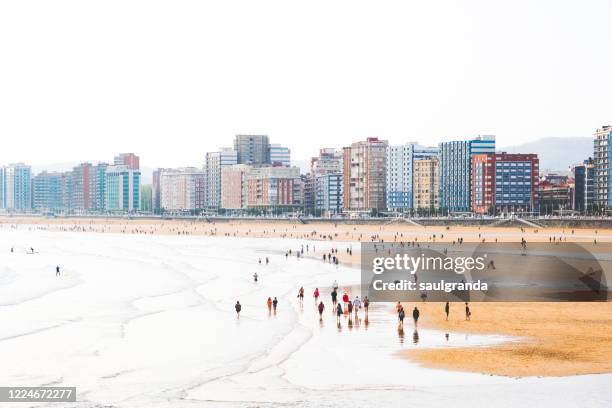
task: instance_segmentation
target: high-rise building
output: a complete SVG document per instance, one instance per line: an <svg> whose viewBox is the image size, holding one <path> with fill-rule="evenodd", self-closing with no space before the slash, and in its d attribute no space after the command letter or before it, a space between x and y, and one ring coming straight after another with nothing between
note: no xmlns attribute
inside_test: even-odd
<svg viewBox="0 0 612 408"><path fill-rule="evenodd" d="M61 186L62 182L62 174L58 172L49 173L44 171L33 178L33 209L40 211L57 211L62 209L62 190Z"/></svg>
<svg viewBox="0 0 612 408"><path fill-rule="evenodd" d="M127 212L131 212L138 211L140 203L140 171L136 169L131 168L127 165L115 165L107 167L105 177L105 210L112 212L116 211Z"/></svg>
<svg viewBox="0 0 612 408"><path fill-rule="evenodd" d="M343 209L350 211L384 211L386 207L386 149L389 142L375 138L368 138L367 140L354 143L350 146L343 148Z"/></svg>
<svg viewBox="0 0 612 408"><path fill-rule="evenodd" d="M63 172L61 175L61 182L60 186L61 192L61 206L63 211L68 211L68 212L72 210L72 201L71 197L73 188L72 185L72 172Z"/></svg>
<svg viewBox="0 0 612 408"><path fill-rule="evenodd" d="M97 165L93 166L90 171L90 185L89 206L90 210L99 211L103 211L105 208L105 185L106 169L110 166L106 163L98 163Z"/></svg>
<svg viewBox="0 0 612 408"><path fill-rule="evenodd" d="M248 185L247 180L247 175L252 168L250 165L239 164L231 166L226 166L222 168L222 193L221 208L228 210L237 210L246 208L247 204Z"/></svg>
<svg viewBox="0 0 612 408"><path fill-rule="evenodd" d="M157 213L161 210L160 192L160 176L163 169L159 168L154 170L152 174L152 204L153 212Z"/></svg>
<svg viewBox="0 0 612 408"><path fill-rule="evenodd" d="M404 145L387 147L387 152L386 193L387 191L386 205L389 210L410 210L414 208L413 199L413 182L414 164L415 160L431 158L436 156L438 152L437 147L429 147L421 146L415 143L408 143Z"/></svg>
<svg viewBox="0 0 612 408"><path fill-rule="evenodd" d="M439 175L440 179L439 184L439 195L440 207L443 211L458 212L467 212L471 211L472 198L471 199L472 183L471 171L472 161L472 156L478 154L495 153L495 136L479 136L472 140L444 142L439 143Z"/></svg>
<svg viewBox="0 0 612 408"><path fill-rule="evenodd" d="M433 211L437 210L439 203L439 162L436 156L429 158L422 158L414 161L413 184L413 207L416 212L430 215Z"/></svg>
<svg viewBox="0 0 612 408"><path fill-rule="evenodd" d="M83 163L73 168L72 173L72 192L71 197L72 203L71 207L75 210L85 211L90 210L92 206L90 201L91 195L93 166L89 163Z"/></svg>
<svg viewBox="0 0 612 408"><path fill-rule="evenodd" d="M160 172L160 201L161 209L165 211L190 211L197 210L198 200L197 187L200 181L204 180L204 171L193 167L173 169L165 169Z"/></svg>
<svg viewBox="0 0 612 408"><path fill-rule="evenodd" d="M290 167L291 163L290 156L290 150L288 147L284 147L279 144L270 144L269 151L269 157L270 163L274 166L279 166Z"/></svg>
<svg viewBox="0 0 612 408"><path fill-rule="evenodd" d="M300 187L301 181L299 167L278 167L266 166L264 167L254 167L246 174L247 188L247 207L270 210L285 210L291 208L298 208L301 204L301 197L299 197Z"/></svg>
<svg viewBox="0 0 612 408"><path fill-rule="evenodd" d="M229 148L222 148L216 152L210 152L206 154L204 171L206 176L206 191L204 199L206 204L206 208L210 210L216 210L221 207L222 187L222 169L227 166L231 166L238 163L238 154L236 150Z"/></svg>
<svg viewBox="0 0 612 408"><path fill-rule="evenodd" d="M610 184L612 180L610 177L610 168L612 161L610 157L612 153L611 145L612 137L612 126L605 125L595 131L594 136L594 153L593 158L595 190L595 203L599 211L603 211L612 206L612 198Z"/></svg>
<svg viewBox="0 0 612 408"><path fill-rule="evenodd" d="M270 148L269 137L266 135L236 135L234 142L234 149L237 153L237 164L244 164L259 165L270 164Z"/></svg>
<svg viewBox="0 0 612 408"><path fill-rule="evenodd" d="M496 213L539 212L539 160L537 154L510 154L502 152L496 154L494 159L495 173L495 190L494 202Z"/></svg>
<svg viewBox="0 0 612 408"><path fill-rule="evenodd" d="M316 179L321 176L332 174L341 175L343 170L343 154L342 150L337 150L333 148L324 148L319 150L319 155L311 158L309 173L303 178L303 204L305 212L308 214L312 213L316 208L320 211L320 205L316 204L316 194L317 186Z"/></svg>
<svg viewBox="0 0 612 408"><path fill-rule="evenodd" d="M594 208L595 188L594 179L595 169L593 159L589 158L580 165L574 166L572 170L575 185L572 205L572 209L584 214L589 214L593 212Z"/></svg>
<svg viewBox="0 0 612 408"><path fill-rule="evenodd" d="M5 191L6 186L5 183L5 169L4 167L0 167L0 209L4 209L6 207L5 196L6 196Z"/></svg>
<svg viewBox="0 0 612 408"><path fill-rule="evenodd" d="M10 164L4 168L4 182L5 208L9 210L15 210L22 211L32 209L31 167L22 163L18 163L16 164Z"/></svg>
<svg viewBox="0 0 612 408"><path fill-rule="evenodd" d="M119 166L123 165L128 167L130 169L135 170L139 170L139 157L132 153L122 153L114 157L114 165Z"/></svg>
<svg viewBox="0 0 612 408"><path fill-rule="evenodd" d="M332 148L324 148L319 150L319 155L311 158L310 165L310 172L316 176L328 174L333 174L342 173L343 169L343 151Z"/></svg>
<svg viewBox="0 0 612 408"><path fill-rule="evenodd" d="M483 153L472 155L472 167L471 171L472 177L472 211L479 214L488 214L493 215L495 206L495 153Z"/></svg>
<svg viewBox="0 0 612 408"><path fill-rule="evenodd" d="M531 212L537 212L539 208L538 192L539 188L539 160L537 154L510 154L502 152L494 154L476 154L472 156L472 210L477 213L483 214Z"/></svg>
<svg viewBox="0 0 612 408"><path fill-rule="evenodd" d="M315 182L315 208L320 215L334 215L342 212L343 196L342 192L343 184L342 173L336 172L338 173L328 173L317 176Z"/></svg>

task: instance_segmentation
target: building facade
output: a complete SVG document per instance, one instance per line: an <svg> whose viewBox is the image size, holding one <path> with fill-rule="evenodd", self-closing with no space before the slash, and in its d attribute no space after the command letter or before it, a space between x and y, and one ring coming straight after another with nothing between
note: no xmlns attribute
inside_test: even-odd
<svg viewBox="0 0 612 408"><path fill-rule="evenodd" d="M429 147L421 146L415 143L409 143L405 145L387 147L387 156L386 161L387 165L386 178L386 205L389 210L400 211L411 210L415 207L413 202L414 196L413 187L414 165L415 160L432 158L436 156L438 152L437 147Z"/></svg>
<svg viewBox="0 0 612 408"><path fill-rule="evenodd" d="M341 173L329 173L317 176L315 183L315 209L317 210L317 214L330 216L340 214L342 211L343 199L343 182Z"/></svg>
<svg viewBox="0 0 612 408"><path fill-rule="evenodd" d="M6 205L5 198L6 195L5 190L6 187L5 182L5 169L4 167L0 167L0 209L5 209Z"/></svg>
<svg viewBox="0 0 612 408"><path fill-rule="evenodd" d="M572 202L572 209L583 214L590 214L594 212L595 208L594 204L595 194L595 181L594 183L595 169L593 159L590 158L579 165L574 166L572 170L575 185L574 190L574 194Z"/></svg>
<svg viewBox="0 0 612 408"><path fill-rule="evenodd" d="M386 207L386 150L389 142L369 137L367 140L354 143L350 146L343 149L343 209L349 211L384 211Z"/></svg>
<svg viewBox="0 0 612 408"><path fill-rule="evenodd" d="M472 155L480 154L495 153L495 136L479 136L473 140L444 142L439 144L439 157L440 161L439 178L439 195L440 207L443 211L452 212L470 212L472 201L471 197L472 187L471 167L472 165Z"/></svg>
<svg viewBox="0 0 612 408"><path fill-rule="evenodd" d="M226 167L238 164L238 154L236 150L229 148L223 148L216 152L210 152L206 154L205 164L206 186L205 194L204 198L206 205L205 207L210 210L216 210L221 206L222 190L222 170Z"/></svg>
<svg viewBox="0 0 612 408"><path fill-rule="evenodd" d="M437 210L439 203L439 162L436 156L426 159L419 159L414 161L413 186L413 207L417 214L423 215L425 214L430 215Z"/></svg>
<svg viewBox="0 0 612 408"><path fill-rule="evenodd" d="M139 210L140 200L140 170L130 168L126 165L115 165L106 167L105 180L105 210L111 212L133 212Z"/></svg>
<svg viewBox="0 0 612 408"><path fill-rule="evenodd" d="M93 166L89 163L83 163L73 168L72 175L71 208L78 211L87 211L92 209L91 200L91 194Z"/></svg>
<svg viewBox="0 0 612 408"><path fill-rule="evenodd" d="M537 154L510 154L502 152L496 154L494 162L495 170L495 187L494 204L496 213L535 213L539 212L539 159Z"/></svg>
<svg viewBox="0 0 612 408"><path fill-rule="evenodd" d="M270 146L269 137L266 135L236 135L234 142L234 149L237 153L237 164L263 165L270 164Z"/></svg>
<svg viewBox="0 0 612 408"><path fill-rule="evenodd" d="M106 169L110 166L106 163L99 163L93 167L92 165L90 176L90 185L89 206L90 210L97 211L97 212L104 211L105 207L105 195L106 173Z"/></svg>
<svg viewBox="0 0 612 408"><path fill-rule="evenodd" d="M32 206L31 167L22 163L15 164L10 164L4 168L4 202L6 210L25 211L31 210Z"/></svg>
<svg viewBox="0 0 612 408"><path fill-rule="evenodd" d="M139 163L139 157L132 153L121 153L114 157L114 165L117 166L122 166L120 165L126 166L130 169L135 170L140 170Z"/></svg>
<svg viewBox="0 0 612 408"><path fill-rule="evenodd" d="M309 172L303 179L303 196L304 210L306 214L318 213L322 210L316 205L317 197L317 178L329 174L341 175L343 170L343 151L332 148L324 148L319 150L319 155L311 158L310 163Z"/></svg>
<svg viewBox="0 0 612 408"><path fill-rule="evenodd" d="M199 182L204 180L204 171L193 167L185 167L187 168L169 169L165 169L160 172L160 203L162 211L191 211L198 210L198 198L197 189Z"/></svg>
<svg viewBox="0 0 612 408"><path fill-rule="evenodd" d="M488 214L493 215L495 208L495 159L496 155L492 153L486 154L476 154L472 156L472 167L471 171L472 177L472 211L478 214Z"/></svg>
<svg viewBox="0 0 612 408"><path fill-rule="evenodd" d="M221 208L228 210L239 210L247 208L247 196L248 192L247 185L247 175L251 169L251 165L238 164L231 166L227 166L222 169L222 193Z"/></svg>
<svg viewBox="0 0 612 408"><path fill-rule="evenodd" d="M253 209L262 209L274 211L297 209L301 206L301 197L299 197L301 180L299 168L295 167L275 167L268 166L264 167L254 167L246 174L247 192L247 207Z"/></svg>
<svg viewBox="0 0 612 408"><path fill-rule="evenodd" d="M598 208L598 212L602 212L612 206L610 194L610 183L612 179L609 177L610 173L610 165L612 161L610 160L611 150L610 146L612 133L612 126L605 125L595 131L594 136L594 153L593 158L595 190L595 204Z"/></svg>
<svg viewBox="0 0 612 408"><path fill-rule="evenodd" d="M562 214L572 212L572 198L574 194L573 189L573 185L567 177L562 178L564 179L554 178L548 179L544 176L539 185L539 197L540 213L546 215L564 215Z"/></svg>
<svg viewBox="0 0 612 408"><path fill-rule="evenodd" d="M284 147L279 144L270 144L269 151L269 157L270 163L274 166L280 166L289 167L291 166L290 153L290 148Z"/></svg>
<svg viewBox="0 0 612 408"><path fill-rule="evenodd" d="M58 172L49 173L44 171L33 178L33 209L40 211L57 211L62 209L62 174Z"/></svg>

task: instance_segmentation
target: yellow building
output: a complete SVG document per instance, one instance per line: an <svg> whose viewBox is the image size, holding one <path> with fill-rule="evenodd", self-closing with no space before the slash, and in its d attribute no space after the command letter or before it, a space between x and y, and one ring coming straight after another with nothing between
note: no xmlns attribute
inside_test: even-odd
<svg viewBox="0 0 612 408"><path fill-rule="evenodd" d="M439 171L439 163L436 157L428 159L422 159L414 161L413 186L413 204L415 210L433 210L438 208L439 192L438 193L439 185L438 179Z"/></svg>

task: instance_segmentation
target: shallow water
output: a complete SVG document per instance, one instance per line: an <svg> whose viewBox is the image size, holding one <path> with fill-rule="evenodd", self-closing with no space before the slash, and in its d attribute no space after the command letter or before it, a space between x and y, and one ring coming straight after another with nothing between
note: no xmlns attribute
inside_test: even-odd
<svg viewBox="0 0 612 408"><path fill-rule="evenodd" d="M517 379L426 369L397 356L399 350L417 347L454 347L512 341L508 337L461 334L419 329L416 337L412 322L406 319L403 333L399 332L390 305L372 307L367 325L361 312L358 321L343 316L338 327L327 288L335 278L347 290L360 282L358 269L338 267L312 259L284 258L285 249L299 250L302 241L287 240L125 235L31 231L24 229L0 231L0 362L0 386L76 385L80 402L73 406L158 407L175 406L392 406L411 404L419 406L530 406L605 406L612 398L610 375L539 379L535 378ZM318 286L327 308L320 322L311 293ZM269 315L265 303L268 296L279 298L278 314ZM301 285L307 290L304 305L300 307L296 294ZM315 242L318 251L342 244ZM238 320L233 307L237 299L244 307ZM270 257L270 265L258 265L258 258ZM62 267L62 277L55 277L55 265ZM28 247L34 247L39 254L25 255ZM260 281L255 285L252 274L257 271Z"/></svg>

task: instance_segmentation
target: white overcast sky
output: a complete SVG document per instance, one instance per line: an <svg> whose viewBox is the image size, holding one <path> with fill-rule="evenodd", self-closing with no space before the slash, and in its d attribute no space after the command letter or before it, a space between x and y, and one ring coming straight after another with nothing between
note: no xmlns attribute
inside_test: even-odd
<svg viewBox="0 0 612 408"><path fill-rule="evenodd" d="M302 160L316 154L318 148L340 146L374 135L398 144L413 140L428 144L480 134L497 134L499 147L551 136L590 136L596 127L612 122L612 0L593 1L509 1L310 0L131 1L0 1L0 163L23 161L36 165L112 158L114 152L135 151L145 166L201 165L205 152L231 144L235 133L267 133L273 141L291 147L293 158Z"/></svg>

